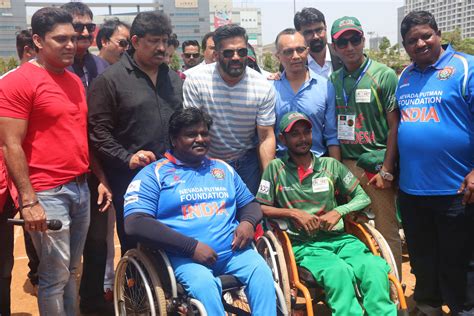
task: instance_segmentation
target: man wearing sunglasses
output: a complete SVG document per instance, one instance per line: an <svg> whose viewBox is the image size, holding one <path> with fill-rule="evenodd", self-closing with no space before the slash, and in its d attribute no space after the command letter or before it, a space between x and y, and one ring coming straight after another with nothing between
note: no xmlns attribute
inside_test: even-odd
<svg viewBox="0 0 474 316"><path fill-rule="evenodd" d="M187 71L198 65L201 61L200 47L198 41L194 40L187 40L182 43L182 50L183 52L181 56L184 63L183 68L185 76L186 74L187 76Z"/></svg>
<svg viewBox="0 0 474 316"><path fill-rule="evenodd" d="M97 34L96 40L97 46L99 50L99 56L106 61L111 65L118 61L123 54L129 47L130 27L129 25L121 21L117 18L113 18L105 21L101 26Z"/></svg>
<svg viewBox="0 0 474 316"><path fill-rule="evenodd" d="M275 95L272 87L261 74L247 66L248 60L247 35L245 29L234 24L218 27L214 34L215 52L216 63L209 64L200 66L199 71L192 71L185 81L183 89L185 107L196 107L201 108L208 112L214 120L216 127L210 132L213 140L209 152L209 156L224 160L234 167L252 193L256 194L260 179L259 161L263 168L275 157L275 138L273 127L275 120L274 106L275 102Z"/></svg>
<svg viewBox="0 0 474 316"><path fill-rule="evenodd" d="M296 13L294 20L294 25L295 29L302 34L309 49L308 60L308 66L313 72L326 78L328 78L331 73L342 67L342 63L333 50L332 47L327 44L327 26L323 13L314 8L303 8L302 11Z"/></svg>
<svg viewBox="0 0 474 316"><path fill-rule="evenodd" d="M97 77L101 73L108 67L108 63L102 59L95 55L91 54L88 50L93 41L93 34L97 26L92 22L93 14L89 7L85 4L81 2L70 2L60 6L73 16L73 26L77 36L77 47L73 65L67 68L80 77L86 90L86 91L93 79Z"/></svg>
<svg viewBox="0 0 474 316"><path fill-rule="evenodd" d="M330 78L334 85L336 93L336 106L338 138L340 143L343 162L360 181L363 188L372 200L371 208L375 214L375 226L380 231L387 241L394 255L398 269L401 273L401 244L396 216L395 197L395 191L393 185L397 152L389 146L397 142L397 131L400 114L396 105L394 93L397 85L397 76L392 69L365 56L363 52L365 42L364 33L358 18L345 16L336 20L333 24L331 29L332 45L335 52L344 64L343 68L331 74ZM387 149L380 172L376 174L369 180L364 170L357 166L356 161L363 154Z"/></svg>
<svg viewBox="0 0 474 316"><path fill-rule="evenodd" d="M310 119L313 127L312 131L313 137L313 141L311 150L318 158L327 152L330 156L340 161L341 157L339 143L337 139L335 105L335 94L333 85L325 78L312 71L307 65L308 52L303 35L294 29L290 28L284 30L278 34L275 43L277 51L276 55L281 64L284 68L280 79L273 82L276 94L277 95L275 109L277 122L276 126L278 126L281 119L286 113L294 111L306 114ZM283 155L287 148L277 139L277 149L279 157ZM279 135L279 131L277 127L274 134Z"/></svg>

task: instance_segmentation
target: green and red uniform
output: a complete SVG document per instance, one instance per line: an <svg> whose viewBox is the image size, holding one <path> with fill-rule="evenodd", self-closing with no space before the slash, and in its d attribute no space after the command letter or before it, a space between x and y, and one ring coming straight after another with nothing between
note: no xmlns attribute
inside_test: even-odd
<svg viewBox="0 0 474 316"><path fill-rule="evenodd" d="M373 256L363 243L351 235L344 233L341 219L331 231L319 231L312 235L297 230L290 221L290 235L297 264L311 271L316 281L324 287L333 315L362 315L363 311L356 297L354 288L346 284L358 284L363 296L363 304L366 311L369 315L396 315L396 308L390 300L389 295L389 285L387 275L389 268L385 261L379 257ZM318 158L313 155L312 168L304 170L295 165L287 154L284 158L273 160L264 171L257 196L257 200L262 204L280 208L296 208L312 214L320 215L335 209L342 216L352 211L358 211L370 204L370 199L361 188L356 177L341 163L332 158ZM351 197L351 201L344 205L337 206L335 198L336 191Z"/></svg>

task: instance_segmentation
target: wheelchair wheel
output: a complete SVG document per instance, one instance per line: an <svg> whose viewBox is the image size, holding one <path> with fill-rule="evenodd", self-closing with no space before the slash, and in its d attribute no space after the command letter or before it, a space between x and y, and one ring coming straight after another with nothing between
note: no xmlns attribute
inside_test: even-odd
<svg viewBox="0 0 474 316"><path fill-rule="evenodd" d="M283 249L280 243L272 231L266 231L263 236L258 239L256 245L258 253L263 257L267 264L270 268L272 272L275 283L281 288L285 301L286 306L290 311L291 307L291 296L290 285L287 267L284 254Z"/></svg>
<svg viewBox="0 0 474 316"><path fill-rule="evenodd" d="M125 316L166 315L166 301L164 292L159 278L151 261L146 254L139 250L135 249L130 249L120 260L116 270L114 290L114 306L116 315Z"/></svg>

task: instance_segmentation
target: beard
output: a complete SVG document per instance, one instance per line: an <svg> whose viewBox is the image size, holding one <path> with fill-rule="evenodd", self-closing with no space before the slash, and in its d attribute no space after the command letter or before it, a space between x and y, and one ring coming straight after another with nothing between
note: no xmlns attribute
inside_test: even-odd
<svg viewBox="0 0 474 316"><path fill-rule="evenodd" d="M311 52L316 53L318 53L322 51L325 47L325 41L322 39L312 39L310 43L310 48Z"/></svg>
<svg viewBox="0 0 474 316"><path fill-rule="evenodd" d="M230 76L235 78L240 77L245 71L245 67L246 69L248 59L246 57L244 63L239 60L232 60L227 62L222 58L220 59L219 60L219 64L223 71ZM230 67L235 65L239 65L241 67L235 68Z"/></svg>

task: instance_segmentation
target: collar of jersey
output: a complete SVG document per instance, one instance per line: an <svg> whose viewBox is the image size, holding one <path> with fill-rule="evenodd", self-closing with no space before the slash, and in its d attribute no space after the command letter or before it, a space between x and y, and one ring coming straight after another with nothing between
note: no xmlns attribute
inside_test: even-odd
<svg viewBox="0 0 474 316"><path fill-rule="evenodd" d="M364 54L365 58L365 60L360 66L357 70L351 73L348 72L345 67L342 67L342 72L343 70L344 77L346 77L350 75L354 78L358 78L358 77L365 67L369 60L369 58L368 56Z"/></svg>
<svg viewBox="0 0 474 316"><path fill-rule="evenodd" d="M288 153L288 150L286 150L286 152L282 158L281 159L284 164L289 168L293 169L297 169L297 165L292 161ZM312 167L313 169L313 173L316 172L318 172L319 168L318 169L319 164L319 160L315 155L313 152L311 152L312 156L313 163Z"/></svg>
<svg viewBox="0 0 474 316"><path fill-rule="evenodd" d="M168 151L164 153L164 157L170 161L172 163L179 166L188 167L192 168L191 167L174 156L171 150ZM201 167L208 165L210 160L206 157L202 160L201 165Z"/></svg>
<svg viewBox="0 0 474 316"><path fill-rule="evenodd" d="M424 70L432 68L439 70L444 69L450 61L453 56L455 52L451 45L447 44L446 45L442 45L442 46L445 51L437 61L437 62L430 66ZM423 72L417 67L415 63L412 64L412 69L409 70L411 71L415 70L419 72Z"/></svg>

